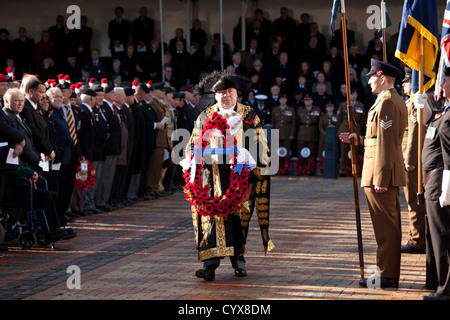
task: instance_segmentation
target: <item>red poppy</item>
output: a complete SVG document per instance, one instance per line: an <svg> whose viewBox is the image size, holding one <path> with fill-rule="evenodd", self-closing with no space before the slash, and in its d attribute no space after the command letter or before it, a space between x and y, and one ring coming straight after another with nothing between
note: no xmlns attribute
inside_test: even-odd
<svg viewBox="0 0 450 320"><path fill-rule="evenodd" d="M250 125L253 124L254 120L253 118L248 118L244 120L245 123Z"/></svg>

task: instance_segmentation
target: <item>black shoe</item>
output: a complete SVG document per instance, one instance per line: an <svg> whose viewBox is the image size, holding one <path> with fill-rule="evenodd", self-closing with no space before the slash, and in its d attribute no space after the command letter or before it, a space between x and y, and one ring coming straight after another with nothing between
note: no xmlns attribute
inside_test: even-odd
<svg viewBox="0 0 450 320"><path fill-rule="evenodd" d="M416 249L416 248L408 244L401 246L401 253L416 254L421 254L425 253L425 250Z"/></svg>
<svg viewBox="0 0 450 320"><path fill-rule="evenodd" d="M243 277L247 276L247 272L245 268L245 267L243 268L235 268L235 276L242 277Z"/></svg>
<svg viewBox="0 0 450 320"><path fill-rule="evenodd" d="M70 216L68 215L64 215L64 220L65 218L66 222L73 222L75 221L75 217ZM79 217L78 215L77 217Z"/></svg>
<svg viewBox="0 0 450 320"><path fill-rule="evenodd" d="M96 208L94 209L88 209L86 213L89 215L93 214L97 214L102 212L102 210Z"/></svg>
<svg viewBox="0 0 450 320"><path fill-rule="evenodd" d="M214 281L215 279L215 270L211 269L204 268L196 271L195 275L199 278L202 278L207 281Z"/></svg>
<svg viewBox="0 0 450 320"><path fill-rule="evenodd" d="M68 229L60 229L59 231L60 239L64 240L68 240L73 238L77 236L76 232L75 232L70 228Z"/></svg>
<svg viewBox="0 0 450 320"><path fill-rule="evenodd" d="M430 295L426 296L422 296L422 300L450 300L450 296L436 293L431 293Z"/></svg>
<svg viewBox="0 0 450 320"><path fill-rule="evenodd" d="M376 289L383 288L398 288L398 284L399 280L398 279L373 276L374 277L370 277L367 279L361 279L359 283L360 288L361 287L368 288L368 282L370 283L369 287L372 288Z"/></svg>
<svg viewBox="0 0 450 320"><path fill-rule="evenodd" d="M9 250L7 245L1 244L0 245L0 252L5 252Z"/></svg>

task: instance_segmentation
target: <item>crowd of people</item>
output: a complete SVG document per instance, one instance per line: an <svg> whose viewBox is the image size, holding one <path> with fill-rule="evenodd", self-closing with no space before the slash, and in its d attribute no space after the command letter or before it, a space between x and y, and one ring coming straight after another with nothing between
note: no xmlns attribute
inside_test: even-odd
<svg viewBox="0 0 450 320"><path fill-rule="evenodd" d="M207 74L225 67L228 75L238 75L251 80L250 90L238 92L237 101L252 108L263 126L279 130L279 148L277 152L280 162L279 174L291 174L290 159L297 158L297 174L313 174L324 154L326 127L331 124L337 127L337 133L341 138L338 163L340 176L352 175L348 156L350 139L341 136L349 131L348 110L353 113L356 135L364 136L367 118L374 119L376 112L369 108L381 104L377 94L383 93L383 100L392 101L402 116L397 125L399 133L405 131L403 146L408 146L407 109L402 107L407 100L409 112L413 112L410 88L411 70L393 56L398 32L386 43L388 64L380 63L383 57L383 44L376 31L364 54L360 54L353 30L347 30L351 105L347 107L347 90L344 73L342 30L337 30L329 45L308 14L302 13L299 24L289 16L287 8L280 8L280 16L272 22L265 18L262 10L256 10L253 19L246 27L246 49L242 51L242 27L240 18L233 32L233 48L226 42L221 49L220 34L212 35L211 53L207 56L208 37L199 20L194 20L190 35L191 47L187 49L183 28L177 28L175 37L167 44L163 43L145 7L140 8L140 16L131 22L123 18L124 9L118 6L107 28L110 56L105 58L97 48L91 49L92 29L88 26L86 17L81 17L81 29L68 30L63 16L57 16L57 24L42 32L42 39L36 43L28 37L25 26L19 29L19 38L10 41L8 29L0 29L0 66L7 74L0 74L0 198L21 193L13 191L23 186L23 180L13 180L19 176L37 185L40 176L48 182L48 189L34 188L36 204L44 208L49 222L49 237L51 241L74 238L77 232L67 227L67 222L82 216L125 207L139 201L168 196L182 189L184 179L181 166L174 161L173 149L179 142L171 134L180 128L192 134L197 116L213 102L200 99L197 85ZM407 200L411 224L411 238L407 245L399 247L401 227L397 224L393 233L396 260L391 277L384 278L382 285L398 287L399 253L424 252L424 214L414 207L412 198ZM395 144L395 170L384 164L383 180L393 172L399 175L389 207L395 208L399 223L398 186L404 185L403 166L408 173L416 167L405 162L411 151L401 154L400 144ZM367 147L380 148L382 139L375 135L359 142ZM430 114L443 106L443 100L434 102L422 96L423 105L430 105ZM387 129L392 126L387 117L379 121L370 121L370 125ZM19 161L14 165L7 163L9 149ZM448 192L439 206L448 210ZM371 180L364 186L370 200ZM389 188L375 186L376 192L383 193ZM412 115L409 130L417 126ZM369 164L362 178L367 181ZM405 193L411 193L415 188L407 186ZM422 217L421 223L415 223L417 215ZM448 101L448 90L444 89L444 95ZM450 70L446 70L446 77L450 77ZM427 208L430 214L435 207ZM387 152L384 161L392 153ZM424 153L425 158L433 153Z"/></svg>

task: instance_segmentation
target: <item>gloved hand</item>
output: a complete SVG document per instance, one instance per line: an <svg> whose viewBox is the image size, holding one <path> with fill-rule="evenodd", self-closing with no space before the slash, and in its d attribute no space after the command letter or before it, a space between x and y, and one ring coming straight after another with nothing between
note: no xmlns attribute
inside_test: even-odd
<svg viewBox="0 0 450 320"><path fill-rule="evenodd" d="M443 207L449 205L450 205L450 170L444 170L443 172L442 185L441 189L442 191L439 201L442 208Z"/></svg>
<svg viewBox="0 0 450 320"><path fill-rule="evenodd" d="M414 105L418 108L419 108L423 109L427 104L428 97L427 93L423 93L421 94L417 93L415 94L414 95Z"/></svg>
<svg viewBox="0 0 450 320"><path fill-rule="evenodd" d="M248 150L244 148L238 150L237 163L245 164L251 167L251 169L249 170L254 170L252 169L256 168L257 164L255 160Z"/></svg>
<svg viewBox="0 0 450 320"><path fill-rule="evenodd" d="M431 107L428 102L428 97L427 93L423 93L421 94L418 93L414 94L414 105L417 109L418 112L420 108L423 111L422 124L426 124L431 117L432 115L432 111Z"/></svg>

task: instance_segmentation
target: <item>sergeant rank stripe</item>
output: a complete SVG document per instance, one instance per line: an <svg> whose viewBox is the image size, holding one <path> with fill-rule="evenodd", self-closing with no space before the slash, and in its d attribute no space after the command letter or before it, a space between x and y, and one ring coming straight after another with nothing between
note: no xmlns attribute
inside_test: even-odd
<svg viewBox="0 0 450 320"><path fill-rule="evenodd" d="M380 121L380 126L384 129L386 130L387 129L391 127L392 125L392 120L387 121L381 120Z"/></svg>

